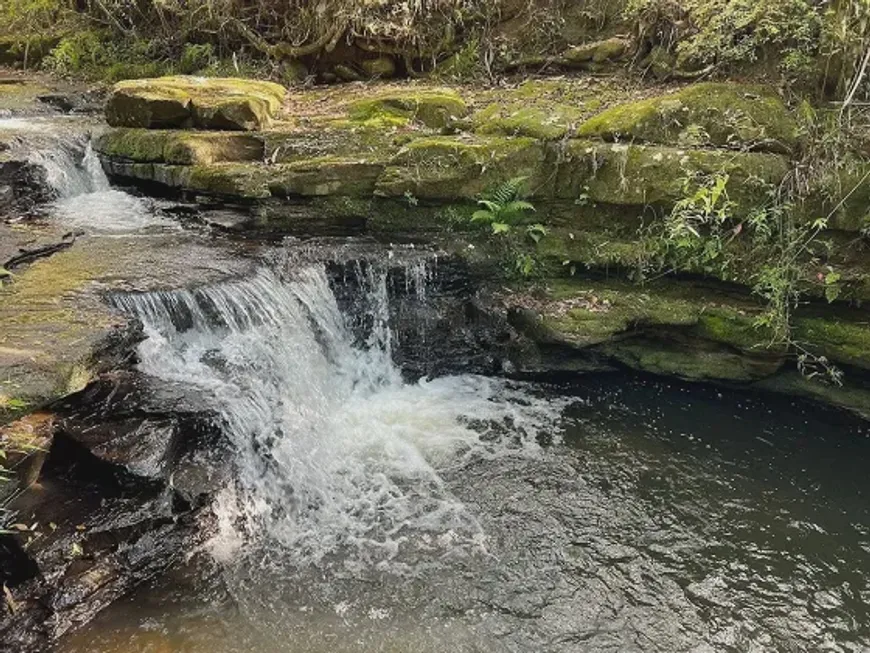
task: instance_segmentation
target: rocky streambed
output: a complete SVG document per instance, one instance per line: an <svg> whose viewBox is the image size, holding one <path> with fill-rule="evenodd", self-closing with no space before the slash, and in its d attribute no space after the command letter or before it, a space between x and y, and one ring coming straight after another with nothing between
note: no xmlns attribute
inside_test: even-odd
<svg viewBox="0 0 870 653"><path fill-rule="evenodd" d="M0 231L6 274L0 294L0 404L13 479L2 486L8 535L0 535L0 572L7 591L0 641L21 650L110 651L147 646L218 650L318 650L333 641L333 650L688 650L863 650L870 626L855 604L867 591L825 547L864 569L867 518L833 479L810 470L812 454L824 442L857 497L866 489L848 461L860 458L866 427L857 417L794 400L809 396L865 416L868 410L864 254L859 236L866 186L834 206L820 190L817 204L832 215L829 237L843 243L818 268L839 275L837 301L824 302L825 286L811 273L806 280L809 301L794 318L797 337L845 371L842 387L800 375L787 347L771 347L754 323L764 309L747 290L758 261L741 258L734 275L696 274L631 283L639 223L664 216L680 198L686 176L727 172L733 211L747 213L786 177L801 138L793 112L769 88L727 83L649 88L621 79L541 79L495 90L395 84L298 91L240 80L172 79L120 83L108 97L106 126L75 93L63 115L45 108L30 82L16 81L18 99L0 125ZM536 273L530 281L509 276L497 242L469 222L479 196L520 177L545 229L535 245ZM847 518L830 521L825 508L841 501ZM765 559L782 555L792 570L765 567ZM717 389L662 380L717 382ZM720 514L718 528L699 528L713 514ZM218 646L209 630L232 632ZM827 423L831 434L808 446ZM104 617L70 637L107 607ZM762 496L771 510L753 513Z"/></svg>

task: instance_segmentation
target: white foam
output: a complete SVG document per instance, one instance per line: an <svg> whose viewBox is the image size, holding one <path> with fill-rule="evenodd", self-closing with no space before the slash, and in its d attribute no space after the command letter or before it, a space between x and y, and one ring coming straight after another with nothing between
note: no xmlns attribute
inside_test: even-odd
<svg viewBox="0 0 870 653"><path fill-rule="evenodd" d="M266 271L249 280L191 291L123 296L117 303L143 320L148 338L140 347L141 369L154 376L195 386L208 395L236 449L239 488L219 502L220 531L215 546L220 557L238 551L239 529L244 540L275 543L293 564L310 565L340 551L347 565L382 564L408 553L484 548L486 538L475 515L445 487L442 474L473 456L535 455L539 449L535 435L551 425L563 405L534 398L524 389L500 380L464 375L406 384L391 359L385 272L371 268L361 291L369 294L374 324L366 346L356 347L321 266L306 268L287 284Z"/></svg>

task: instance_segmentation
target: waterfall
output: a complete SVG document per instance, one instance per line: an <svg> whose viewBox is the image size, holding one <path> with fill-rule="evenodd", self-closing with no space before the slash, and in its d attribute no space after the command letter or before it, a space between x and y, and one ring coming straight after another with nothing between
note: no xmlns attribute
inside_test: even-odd
<svg viewBox="0 0 870 653"><path fill-rule="evenodd" d="M337 302L323 266L316 264L299 269L287 281L264 269L250 279L189 290L119 295L114 300L117 306L143 323L147 337L140 347L140 369L159 380L195 386L218 415L235 449L237 481L218 501L223 533L215 540L224 557L236 553L225 546L266 542L294 565L309 565L339 554L359 564L383 563L422 551L483 547L484 534L473 512L452 496L442 475L471 457L534 454L540 450L534 436L551 422L560 406L530 398L525 389L500 380L461 375L406 384L392 360L386 269L377 265L367 265L354 292L363 298L371 324L366 339L355 337ZM429 275L418 267L406 274L409 284L425 284ZM410 290L425 297L424 286Z"/></svg>
<svg viewBox="0 0 870 653"><path fill-rule="evenodd" d="M99 232L130 232L153 226L166 226L170 222L156 213L153 202L111 187L97 155L91 146L89 132L73 128L69 120L11 119L0 121L0 129L12 130L16 137L12 140L12 155L22 157L44 170L46 183L52 190L56 199L44 212L67 227Z"/></svg>

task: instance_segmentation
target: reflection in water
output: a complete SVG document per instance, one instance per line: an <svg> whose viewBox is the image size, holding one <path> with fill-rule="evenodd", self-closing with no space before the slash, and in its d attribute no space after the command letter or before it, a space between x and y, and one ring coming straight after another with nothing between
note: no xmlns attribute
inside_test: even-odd
<svg viewBox="0 0 870 653"><path fill-rule="evenodd" d="M316 565L283 576L263 577L250 564L223 568L203 559L114 606L62 646L64 653L139 651L237 652L490 651L616 652L629 651L866 651L869 644L870 519L864 461L870 459L867 426L842 414L769 397L757 397L672 383L611 376L583 380L563 416L564 439L536 456L467 457L440 471L446 489L480 522L487 551L468 556L428 558L423 565L397 569L369 569L338 577Z"/></svg>

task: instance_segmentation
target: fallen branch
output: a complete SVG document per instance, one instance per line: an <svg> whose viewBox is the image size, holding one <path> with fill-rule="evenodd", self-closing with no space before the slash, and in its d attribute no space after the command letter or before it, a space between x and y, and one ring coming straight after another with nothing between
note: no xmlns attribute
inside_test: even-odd
<svg viewBox="0 0 870 653"><path fill-rule="evenodd" d="M2 264L1 268L8 271L25 264L30 263L40 258L47 257L70 247L74 244L77 234L71 232L65 235L61 242L43 246L28 250L23 248L19 250L20 253L12 257Z"/></svg>

